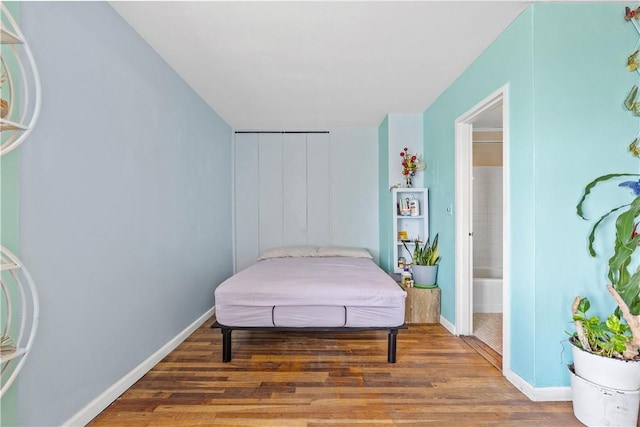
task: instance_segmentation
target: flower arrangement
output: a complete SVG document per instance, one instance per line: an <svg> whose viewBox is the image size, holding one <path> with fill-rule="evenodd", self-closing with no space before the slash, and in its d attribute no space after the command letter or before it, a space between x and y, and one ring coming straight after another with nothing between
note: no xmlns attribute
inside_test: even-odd
<svg viewBox="0 0 640 427"><path fill-rule="evenodd" d="M419 170L425 169L426 165L418 155L413 155L409 152L407 147L404 147L403 151L399 152L402 159L401 165L403 166L402 173L405 178L407 184L407 188L411 186L411 177L415 176L415 173Z"/></svg>

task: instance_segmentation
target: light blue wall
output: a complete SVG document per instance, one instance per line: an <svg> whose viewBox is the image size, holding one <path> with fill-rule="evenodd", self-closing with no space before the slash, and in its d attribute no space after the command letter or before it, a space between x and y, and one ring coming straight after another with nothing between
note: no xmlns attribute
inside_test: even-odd
<svg viewBox="0 0 640 427"><path fill-rule="evenodd" d="M18 385L18 422L22 425L60 425L213 306L213 289L231 274L231 130L105 2L26 2L22 4L23 30L29 40L42 77L42 115L36 128L20 152L20 252L39 289L42 308L39 333Z"/></svg>
<svg viewBox="0 0 640 427"><path fill-rule="evenodd" d="M569 385L565 365L571 359L568 351L561 354L564 331L570 329L570 303L578 293L609 304L604 293L605 272L602 263L589 258L585 250L589 224L578 219L574 210L585 184L602 173L637 170L637 162L624 150L637 131L638 121L622 108L622 100L638 76L626 71L624 64L637 39L634 29L622 19L623 10L620 4L573 4L537 3L526 10L503 33L424 114L426 160L433 166L426 172L425 183L431 190L431 228L440 231L442 258L439 281L442 285L442 315L451 321L455 321L454 270L454 217L446 214L446 207L454 202L454 120L503 85L509 87L511 248L508 261L511 272L511 370L536 387Z"/></svg>
<svg viewBox="0 0 640 427"><path fill-rule="evenodd" d="M393 248L393 242L391 236L393 228L392 221L392 212L390 208L392 201L392 195L389 189L389 118L387 115L378 128L378 162L379 204L379 231L380 253L380 266L387 271L392 271L394 261L392 260Z"/></svg>

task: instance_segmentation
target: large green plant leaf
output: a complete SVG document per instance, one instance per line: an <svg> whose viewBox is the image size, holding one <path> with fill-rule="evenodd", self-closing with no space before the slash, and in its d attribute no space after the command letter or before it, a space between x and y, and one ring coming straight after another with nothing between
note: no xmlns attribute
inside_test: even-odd
<svg viewBox="0 0 640 427"><path fill-rule="evenodd" d="M581 218L586 219L584 215L583 209L583 205L587 197L591 192L592 189L598 184L602 182L607 181L614 178L625 177L629 176L640 177L640 174L622 173L616 174L610 174L601 176L592 181L586 186L582 197L576 207L577 213Z"/></svg>
<svg viewBox="0 0 640 427"><path fill-rule="evenodd" d="M629 269L632 260L632 256L640 243L640 234L634 234L637 220L640 215L640 197L636 197L628 207L628 209L617 217L616 222L616 236L614 253L609 260L609 268L608 277L612 285L629 307L633 314L638 314L638 309L640 306L638 299L640 292L640 272L637 271L632 274Z"/></svg>
<svg viewBox="0 0 640 427"><path fill-rule="evenodd" d="M599 219L593 226L590 231L588 238L588 249L591 256L594 257L597 255L593 245L595 240L595 233L601 222L611 214L623 208L630 206L629 204L625 204L617 207L611 210L599 218Z"/></svg>

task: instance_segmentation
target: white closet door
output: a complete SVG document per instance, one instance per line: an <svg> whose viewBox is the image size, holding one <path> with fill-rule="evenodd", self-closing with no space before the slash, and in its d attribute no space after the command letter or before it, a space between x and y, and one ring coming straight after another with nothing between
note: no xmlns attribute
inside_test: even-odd
<svg viewBox="0 0 640 427"><path fill-rule="evenodd" d="M259 159L259 248L260 254L266 250L283 245L283 151L282 134L271 134L265 133L259 135L258 147Z"/></svg>
<svg viewBox="0 0 640 427"><path fill-rule="evenodd" d="M307 137L307 205L308 212L307 217L307 235L308 243L321 246L331 245L330 184L330 142L328 133L318 134L309 133Z"/></svg>
<svg viewBox="0 0 640 427"><path fill-rule="evenodd" d="M330 140L331 152L331 209L332 243L336 245L367 247L376 258L379 241L378 232L379 228L378 219L378 178L377 129L341 129L332 131Z"/></svg>
<svg viewBox="0 0 640 427"><path fill-rule="evenodd" d="M235 179L234 193L235 205L235 253L236 271L239 271L255 263L259 255L258 242L258 197L258 134L235 134L234 157Z"/></svg>
<svg viewBox="0 0 640 427"><path fill-rule="evenodd" d="M283 193L283 245L307 245L307 161L306 134L298 134L292 133L283 135L283 149L282 153L283 163L283 180L282 185Z"/></svg>

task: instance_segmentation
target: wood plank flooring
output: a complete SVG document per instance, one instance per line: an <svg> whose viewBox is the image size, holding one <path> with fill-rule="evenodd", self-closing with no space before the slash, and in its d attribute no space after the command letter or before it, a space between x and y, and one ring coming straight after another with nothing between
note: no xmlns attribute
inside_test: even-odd
<svg viewBox="0 0 640 427"><path fill-rule="evenodd" d="M409 426L582 426L574 417L570 402L532 402L502 377L501 373L462 339L453 336L440 325L412 325L398 334L397 364L389 364L386 360L387 333L383 331L351 333L273 333L238 331L233 332L233 361L221 363L221 332L209 328L212 320L206 323L95 419L89 426L310 426L396 425Z"/></svg>
<svg viewBox="0 0 640 427"><path fill-rule="evenodd" d="M502 356L492 348L484 342L474 336L462 336L461 339L478 353L493 366L500 371L502 371Z"/></svg>

